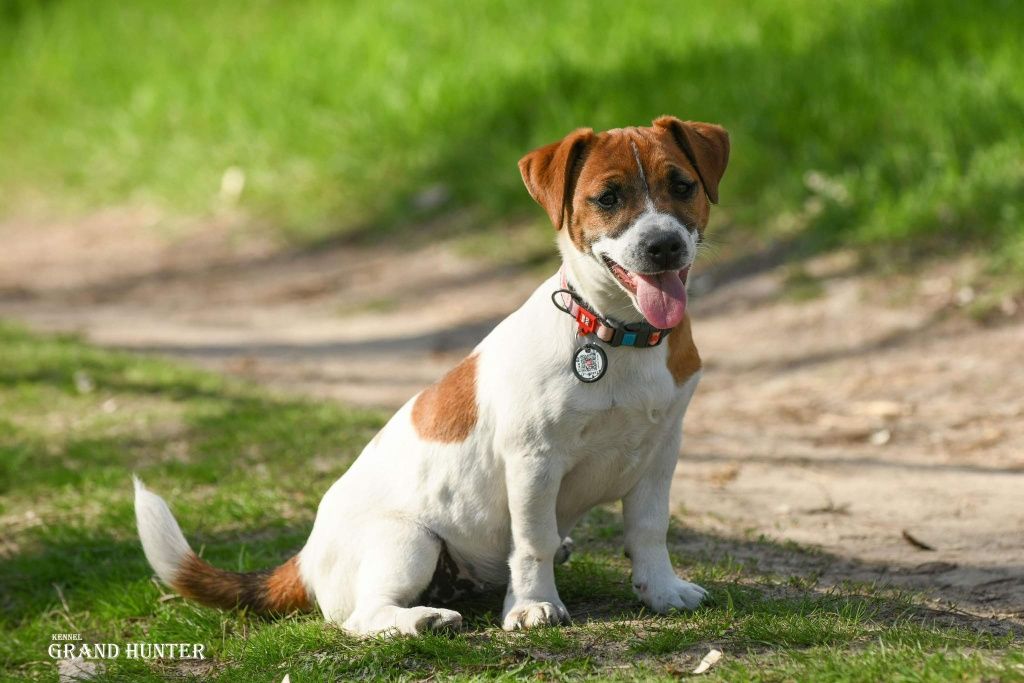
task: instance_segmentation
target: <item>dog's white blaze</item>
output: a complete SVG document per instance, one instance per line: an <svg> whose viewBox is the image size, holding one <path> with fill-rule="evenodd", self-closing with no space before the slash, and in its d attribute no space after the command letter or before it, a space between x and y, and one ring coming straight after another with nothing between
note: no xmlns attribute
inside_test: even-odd
<svg viewBox="0 0 1024 683"><path fill-rule="evenodd" d="M635 142L631 140L630 143L635 161L637 165L639 175L644 187L645 195L645 204L647 213L655 211L650 189L642 163L638 147Z"/></svg>

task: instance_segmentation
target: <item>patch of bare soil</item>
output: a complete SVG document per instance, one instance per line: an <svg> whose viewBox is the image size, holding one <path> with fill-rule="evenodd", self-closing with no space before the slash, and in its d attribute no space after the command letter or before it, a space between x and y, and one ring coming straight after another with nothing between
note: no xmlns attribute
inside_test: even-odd
<svg viewBox="0 0 1024 683"><path fill-rule="evenodd" d="M782 574L820 573L822 586L852 578L910 588L966 611L1010 624L1024 624L1024 326L1019 319L984 328L948 311L956 294L951 266L929 272L909 296L893 297L892 283L873 280L823 260L811 266L826 274L822 296L800 303L788 300L781 270L710 269L692 282L694 334L705 361L705 375L686 421L685 444L673 491L682 521L698 535L739 542L759 563ZM183 232L171 241L156 234L138 214L111 212L74 225L0 223L0 317L21 320L37 329L79 332L100 344L177 356L284 389L365 405L396 407L447 369L532 291L539 276L464 258L448 246L336 246L307 251L284 251L251 239L235 239L223 225ZM803 554L756 550L761 537L819 548L821 561L810 570Z"/></svg>
<svg viewBox="0 0 1024 683"><path fill-rule="evenodd" d="M687 523L706 532L783 540L816 547L835 560L824 567L824 583L855 579L918 589L976 612L1024 622L1024 364L1024 326L1018 321L984 328L949 312L948 298L931 294L896 307L882 284L856 275L830 278L820 299L796 304L770 296L781 287L777 273L769 272L722 287L702 298L694 313L695 338L707 362L702 383L686 421L684 452L673 489ZM941 273L932 275L932 290L952 287L953 278ZM766 564L784 573L798 570L777 557Z"/></svg>

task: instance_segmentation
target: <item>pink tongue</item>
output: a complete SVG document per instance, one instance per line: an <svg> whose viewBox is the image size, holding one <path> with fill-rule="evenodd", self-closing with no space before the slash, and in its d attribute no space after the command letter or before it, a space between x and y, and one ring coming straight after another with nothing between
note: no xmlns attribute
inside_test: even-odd
<svg viewBox="0 0 1024 683"><path fill-rule="evenodd" d="M681 322L685 313L687 302L687 296L685 286L679 272L672 271L651 275L634 273L637 291L636 298L642 313L651 325L664 329L673 328Z"/></svg>

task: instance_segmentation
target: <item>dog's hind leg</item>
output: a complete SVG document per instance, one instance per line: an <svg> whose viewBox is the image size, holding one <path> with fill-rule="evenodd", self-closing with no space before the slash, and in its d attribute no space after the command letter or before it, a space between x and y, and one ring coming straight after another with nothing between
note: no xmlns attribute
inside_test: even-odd
<svg viewBox="0 0 1024 683"><path fill-rule="evenodd" d="M401 520L381 520L362 532L364 556L360 558L357 574L354 578L354 609L342 625L346 631L359 635L382 633L420 634L428 630L459 630L463 619L459 613L451 610L422 606L410 606L425 593L434 574L442 547L441 540L424 528L414 523Z"/></svg>

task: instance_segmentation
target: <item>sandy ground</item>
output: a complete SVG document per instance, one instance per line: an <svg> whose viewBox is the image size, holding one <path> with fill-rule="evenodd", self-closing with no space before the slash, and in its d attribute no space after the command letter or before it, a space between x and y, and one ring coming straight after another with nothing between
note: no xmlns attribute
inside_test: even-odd
<svg viewBox="0 0 1024 683"><path fill-rule="evenodd" d="M692 280L694 334L705 361L705 376L686 420L685 443L673 490L676 508L696 547L701 538L723 539L765 569L785 574L820 574L822 586L852 578L920 590L933 602L1015 629L1024 624L1024 326L1019 316L985 328L950 310L958 292L954 265L934 269L913 282L870 280L855 273L841 256L820 259L809 266L825 277L822 295L799 304L783 294L782 269L709 267ZM443 245L393 248L339 245L308 251L283 251L213 225L164 238L138 213L108 212L74 224L0 223L0 317L22 320L36 329L75 331L100 344L182 357L282 389L364 405L396 407L455 362L534 289L541 275L474 261ZM815 561L785 551L787 540L817 549Z"/></svg>

